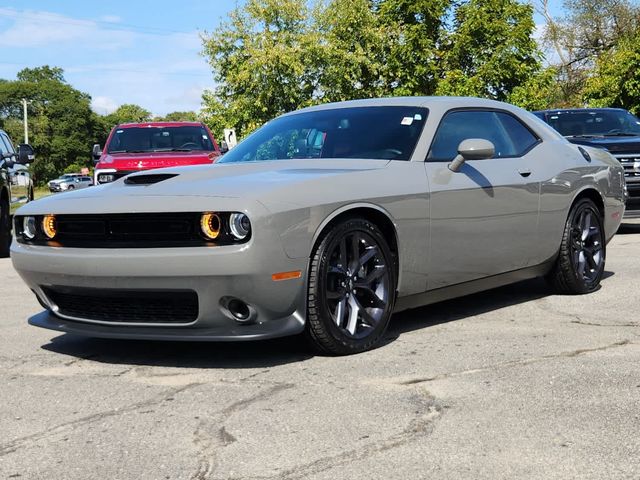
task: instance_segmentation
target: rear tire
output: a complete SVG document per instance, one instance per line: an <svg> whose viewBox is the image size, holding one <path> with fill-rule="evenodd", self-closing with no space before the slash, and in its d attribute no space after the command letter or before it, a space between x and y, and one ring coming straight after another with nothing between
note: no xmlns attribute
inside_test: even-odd
<svg viewBox="0 0 640 480"><path fill-rule="evenodd" d="M566 222L559 254L554 267L547 277L551 284L558 293L565 294L583 294L590 293L598 289L604 272L606 253L603 224L601 214L598 208L592 200L585 198L580 200L572 207Z"/></svg>
<svg viewBox="0 0 640 480"><path fill-rule="evenodd" d="M9 211L9 205L6 200L2 199L0 202L0 258L4 258L8 257L10 253L11 235L11 225Z"/></svg>
<svg viewBox="0 0 640 480"><path fill-rule="evenodd" d="M324 236L313 253L310 266L308 288L308 308L305 334L315 348L322 353L333 355L344 355L362 352L373 348L378 345L388 326L395 302L396 278L393 256L385 239L378 227L369 221L359 218L351 218L335 225Z"/></svg>

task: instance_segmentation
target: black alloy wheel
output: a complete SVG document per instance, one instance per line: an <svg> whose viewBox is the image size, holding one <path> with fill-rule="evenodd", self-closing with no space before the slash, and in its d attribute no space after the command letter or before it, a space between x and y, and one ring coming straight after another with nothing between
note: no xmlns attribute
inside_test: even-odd
<svg viewBox="0 0 640 480"><path fill-rule="evenodd" d="M307 332L315 346L325 353L340 355L360 352L373 348L380 340L387 328L395 302L396 278L393 256L385 239L378 227L365 219L353 218L336 225L327 233L316 249L312 258L309 278Z"/></svg>
<svg viewBox="0 0 640 480"><path fill-rule="evenodd" d="M578 201L571 210L566 223L559 255L553 270L550 274L550 279L555 288L561 293L576 294L589 293L598 289L604 272L606 255L602 214L592 200L584 198Z"/></svg>

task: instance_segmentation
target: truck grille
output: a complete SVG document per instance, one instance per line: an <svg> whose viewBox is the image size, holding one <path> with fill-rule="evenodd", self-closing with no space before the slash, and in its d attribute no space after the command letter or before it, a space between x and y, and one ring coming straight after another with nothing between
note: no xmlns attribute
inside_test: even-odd
<svg viewBox="0 0 640 480"><path fill-rule="evenodd" d="M58 308L58 312L62 315L79 319L109 322L125 324L138 323L148 324L153 323L180 324L191 323L197 319L199 309L197 293L189 290L171 291L103 289L68 287L52 286L42 288L45 295Z"/></svg>
<svg viewBox="0 0 640 480"><path fill-rule="evenodd" d="M614 156L619 160L623 167L625 172L625 177L630 178L640 177L640 154L621 154Z"/></svg>

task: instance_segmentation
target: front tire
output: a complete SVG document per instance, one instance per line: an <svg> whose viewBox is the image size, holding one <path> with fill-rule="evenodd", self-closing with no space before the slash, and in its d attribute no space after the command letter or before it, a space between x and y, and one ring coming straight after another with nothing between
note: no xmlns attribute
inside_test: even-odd
<svg viewBox="0 0 640 480"><path fill-rule="evenodd" d="M592 292L599 288L605 266L606 250L602 217L598 208L592 200L585 198L578 201L571 210L566 222L559 254L553 269L548 276L549 281L558 293L567 294L584 294Z"/></svg>
<svg viewBox="0 0 640 480"><path fill-rule="evenodd" d="M365 351L375 347L380 341L388 326L395 302L396 278L393 255L382 233L375 224L360 218L351 218L335 225L326 234L316 248L311 258L308 287L308 307L306 327L306 334L316 348L323 353L334 355L346 355Z"/></svg>
<svg viewBox="0 0 640 480"><path fill-rule="evenodd" d="M0 200L0 258L4 258L8 257L10 253L11 235L11 225L9 211L9 207L8 202L4 200Z"/></svg>

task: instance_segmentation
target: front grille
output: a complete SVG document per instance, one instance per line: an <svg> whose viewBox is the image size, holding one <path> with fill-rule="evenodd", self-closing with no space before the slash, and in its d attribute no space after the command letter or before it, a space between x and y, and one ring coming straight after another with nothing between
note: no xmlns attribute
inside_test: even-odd
<svg viewBox="0 0 640 480"><path fill-rule="evenodd" d="M625 177L630 178L640 177L640 154L625 154L623 155L616 155L616 157L623 167L625 172Z"/></svg>
<svg viewBox="0 0 640 480"><path fill-rule="evenodd" d="M192 323L197 319L199 307L197 294L191 290L169 291L102 289L51 286L42 288L43 292L52 303L58 307L58 312L62 315L82 319L126 324L137 323L158 323L177 324Z"/></svg>
<svg viewBox="0 0 640 480"><path fill-rule="evenodd" d="M106 247L111 248L146 247L196 246L206 244L199 231L200 213L146 213L144 214L128 214L64 215L56 216L57 233L55 241L58 245L70 247L99 248Z"/></svg>

